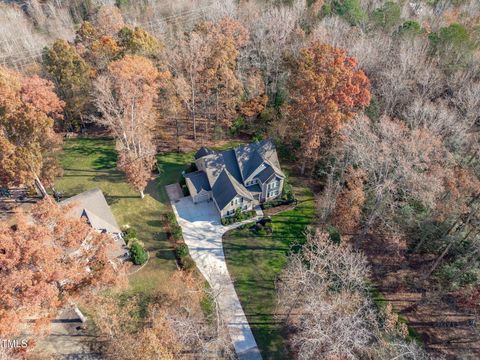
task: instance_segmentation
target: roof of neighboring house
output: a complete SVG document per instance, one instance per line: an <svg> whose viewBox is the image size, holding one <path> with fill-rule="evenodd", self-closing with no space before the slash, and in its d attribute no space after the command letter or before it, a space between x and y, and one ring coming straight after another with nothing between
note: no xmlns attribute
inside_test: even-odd
<svg viewBox="0 0 480 360"><path fill-rule="evenodd" d="M69 204L73 205L67 214L76 218L81 218L82 216L86 216L90 224L95 230L106 231L109 233L120 233L121 231L101 190L99 189L94 189L84 192L60 202L62 206Z"/></svg>
<svg viewBox="0 0 480 360"><path fill-rule="evenodd" d="M283 173L280 169L278 158L274 144L272 140L269 139L235 148L235 152L241 174L244 180L246 179L251 175L262 165L270 165L277 174L284 177Z"/></svg>
<svg viewBox="0 0 480 360"><path fill-rule="evenodd" d="M238 195L239 195L250 200L254 200L253 199L252 195L246 190L244 186L237 181L229 172L227 169L223 169L212 188L212 193L218 206L220 210L224 209L226 205Z"/></svg>
<svg viewBox="0 0 480 360"><path fill-rule="evenodd" d="M204 171L196 171L194 172L188 173L184 175L186 180L187 185L192 196L193 195L194 196L201 192L202 189L208 191L212 190L211 189L208 179Z"/></svg>
<svg viewBox="0 0 480 360"><path fill-rule="evenodd" d="M201 147L196 153L194 156L196 160L201 158L207 155L214 153L214 151L205 147Z"/></svg>

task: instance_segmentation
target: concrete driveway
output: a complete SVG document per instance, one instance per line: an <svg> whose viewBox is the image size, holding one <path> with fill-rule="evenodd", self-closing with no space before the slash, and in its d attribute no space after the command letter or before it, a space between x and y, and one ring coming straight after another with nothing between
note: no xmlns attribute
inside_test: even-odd
<svg viewBox="0 0 480 360"><path fill-rule="evenodd" d="M258 360L262 359L256 343L228 272L223 251L222 236L225 232L240 225L240 223L228 226L221 225L219 215L213 202L205 202L194 204L191 197L184 197L171 202L178 222L182 229L184 239L189 248L190 254L200 271L207 280L217 296L219 310L228 329L236 352L239 359Z"/></svg>

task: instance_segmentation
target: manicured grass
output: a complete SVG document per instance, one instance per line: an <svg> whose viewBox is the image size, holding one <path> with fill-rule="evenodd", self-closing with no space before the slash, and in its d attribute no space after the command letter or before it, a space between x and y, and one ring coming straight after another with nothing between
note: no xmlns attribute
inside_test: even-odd
<svg viewBox="0 0 480 360"><path fill-rule="evenodd" d="M100 188L104 194L120 227L127 225L136 228L139 238L144 244L150 255L148 263L143 269L130 277L130 283L133 291L147 296L156 291L169 293L169 280L176 269L175 257L171 246L167 239L161 219L163 213L172 212L164 185L177 182L181 176L181 172L187 168L193 160L193 152L183 153L171 153L157 156L157 161L160 172L159 176L150 182L146 190L144 199L127 184L124 174L116 169L117 156L114 141L110 139L97 139L81 138L77 139L67 139L64 144L64 152L60 159L65 174L55 182L56 190L64 193L64 198L95 188ZM233 145L229 144L224 147Z"/></svg>
<svg viewBox="0 0 480 360"><path fill-rule="evenodd" d="M130 281L132 290L148 294L155 290L164 291L168 290L169 279L176 269L175 258L171 247L167 240L161 221L161 214L171 210L164 186L178 180L181 172L191 160L193 154L172 154L158 157L159 164L163 171L156 179L150 182L146 190L146 195L143 200L126 182L124 175L116 169L116 161L117 157L113 141L109 139L70 139L65 141L61 163L64 169L64 176L56 181L56 190L64 193L64 199L93 188L100 188L104 193L118 223L122 227L127 224L137 229L139 239L144 242L146 248L150 253L150 259L147 265L139 272L131 276Z"/></svg>
<svg viewBox="0 0 480 360"><path fill-rule="evenodd" d="M272 216L273 230L273 236L256 236L247 228L234 230L224 235L224 250L229 271L235 283L235 287L261 352L264 359L289 359L275 314L276 300L275 280L287 262L287 256L293 244L302 243L305 239L304 231L308 225L312 223L315 212L315 206L312 192L307 188L295 185L295 178L290 178L294 190L299 201L298 206L294 209Z"/></svg>

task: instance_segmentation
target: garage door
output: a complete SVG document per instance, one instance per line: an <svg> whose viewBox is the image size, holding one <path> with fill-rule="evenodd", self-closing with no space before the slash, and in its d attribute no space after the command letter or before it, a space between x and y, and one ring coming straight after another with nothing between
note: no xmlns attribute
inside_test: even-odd
<svg viewBox="0 0 480 360"><path fill-rule="evenodd" d="M195 201L196 203L208 200L209 196L209 194L208 193L205 193L201 194L197 194L196 199L195 197Z"/></svg>

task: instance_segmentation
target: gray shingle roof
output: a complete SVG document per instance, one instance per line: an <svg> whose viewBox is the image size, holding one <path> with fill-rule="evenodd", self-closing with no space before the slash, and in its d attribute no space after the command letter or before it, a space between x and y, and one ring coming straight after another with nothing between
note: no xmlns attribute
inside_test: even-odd
<svg viewBox="0 0 480 360"><path fill-rule="evenodd" d="M205 168L205 172L209 182L213 189L213 185L217 179L220 175L225 166L223 156L219 153L214 153L206 156L201 160L204 162Z"/></svg>
<svg viewBox="0 0 480 360"><path fill-rule="evenodd" d="M214 153L214 151L209 149L205 147L201 147L196 153L194 156L196 160L201 158L207 155Z"/></svg>
<svg viewBox="0 0 480 360"><path fill-rule="evenodd" d="M102 192L100 189L93 189L79 194L63 201L59 203L62 206L69 204L73 205L67 214L75 218L80 218L86 215L91 225L94 229L102 231L104 230L110 233L120 233L121 231Z"/></svg>
<svg viewBox="0 0 480 360"><path fill-rule="evenodd" d="M259 168L262 164L266 163L272 166L276 173L283 177L284 175L280 168L275 146L272 140L269 139L238 147L235 150L235 151L240 171L243 179L246 179Z"/></svg>
<svg viewBox="0 0 480 360"><path fill-rule="evenodd" d="M203 189L210 192L211 188L208 179L204 171L197 171L195 172L188 173L184 175L191 194L192 195L196 195Z"/></svg>
<svg viewBox="0 0 480 360"><path fill-rule="evenodd" d="M267 182L275 173L275 171L273 167L271 165L267 164L266 164L266 166L256 177L263 183Z"/></svg>
<svg viewBox="0 0 480 360"><path fill-rule="evenodd" d="M261 193L262 191L260 185L256 184L252 185L251 185L245 188L250 192L253 193Z"/></svg>
<svg viewBox="0 0 480 360"><path fill-rule="evenodd" d="M228 171L239 183L243 183L243 182L238 164L237 159L236 161L235 151L232 149L224 151L221 154L223 158L225 166Z"/></svg>
<svg viewBox="0 0 480 360"><path fill-rule="evenodd" d="M210 188L219 208L223 209L235 196L240 195L248 199L253 200L251 193L258 193L262 191L259 185L253 185L246 188L243 184L245 180L262 166L263 168L258 175L259 179L263 182L265 182L275 175L285 177L281 170L274 143L270 140L266 140L219 152L213 151L207 148L203 147L195 154L195 158L203 163L205 170L187 174L185 174L186 181L192 194L195 195L203 189L209 191Z"/></svg>
<svg viewBox="0 0 480 360"><path fill-rule="evenodd" d="M212 193L218 206L220 210L224 209L226 205L238 195L239 195L250 200L254 200L250 193L246 190L244 186L237 181L226 169L223 169L212 188Z"/></svg>

